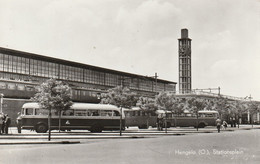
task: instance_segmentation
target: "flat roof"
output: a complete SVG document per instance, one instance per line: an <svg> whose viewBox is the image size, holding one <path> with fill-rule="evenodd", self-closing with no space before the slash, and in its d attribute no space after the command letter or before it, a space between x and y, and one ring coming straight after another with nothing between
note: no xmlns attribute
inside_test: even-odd
<svg viewBox="0 0 260 164"><path fill-rule="evenodd" d="M145 79L154 80L154 78L152 77L145 76L136 74L119 71L105 68L99 67L81 63L65 60L52 57L49 57L37 54L21 51L11 49L0 47L0 52L10 55L14 55L27 58L39 60L47 61L49 62L63 64L71 66L90 69L99 71L103 72L116 74L123 75L135 78L141 78ZM169 81L167 80L157 79L158 82L166 83L171 84L178 84L175 82Z"/></svg>

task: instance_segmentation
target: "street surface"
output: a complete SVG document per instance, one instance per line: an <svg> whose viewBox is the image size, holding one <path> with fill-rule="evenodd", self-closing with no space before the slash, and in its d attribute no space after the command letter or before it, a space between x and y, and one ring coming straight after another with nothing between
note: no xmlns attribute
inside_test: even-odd
<svg viewBox="0 0 260 164"><path fill-rule="evenodd" d="M243 129L232 131L222 131L218 134L214 128L202 129L207 133L196 133L195 130L187 128L179 129L173 128L169 130L170 134L166 135L149 135L149 132L156 133L154 130L138 130L134 129L126 130L131 134L138 135L143 135L143 138L109 139L88 139L80 138L68 139L80 141L80 144L37 144L15 145L0 145L0 163L7 164L19 163L20 164L52 164L67 163L71 164L75 163L104 164L140 164L156 164L160 163L165 164L181 163L185 164L190 163L224 163L234 163L239 164L250 163L248 164L260 163L260 129L242 130ZM55 134L52 136L83 136L82 132L76 132L78 133L64 134ZM103 133L101 134L92 134L92 136L110 136L108 135L118 136L118 133ZM40 136L34 132L27 132L27 136ZM173 135L176 131L185 133L182 135ZM184 132L194 131L195 133L186 133ZM123 133L123 136L128 135L127 133ZM92 133L88 133L84 135L89 135ZM52 139L56 140L60 139Z"/></svg>

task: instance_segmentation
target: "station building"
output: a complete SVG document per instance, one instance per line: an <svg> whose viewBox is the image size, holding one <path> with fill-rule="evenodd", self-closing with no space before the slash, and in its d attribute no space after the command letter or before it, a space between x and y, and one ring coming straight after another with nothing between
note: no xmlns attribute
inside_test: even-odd
<svg viewBox="0 0 260 164"><path fill-rule="evenodd" d="M176 82L169 81L135 74L118 71L94 66L45 56L31 53L14 50L0 47L0 88L1 102L0 107L3 112L9 114L14 123L18 113L24 103L29 101L36 93L35 87L48 79L53 78L58 80L65 81L69 84L72 89L72 98L74 102L78 102L99 103L101 93L106 93L108 89L121 85L126 86L137 93L142 96L153 97L157 92L166 91L176 92Z"/></svg>

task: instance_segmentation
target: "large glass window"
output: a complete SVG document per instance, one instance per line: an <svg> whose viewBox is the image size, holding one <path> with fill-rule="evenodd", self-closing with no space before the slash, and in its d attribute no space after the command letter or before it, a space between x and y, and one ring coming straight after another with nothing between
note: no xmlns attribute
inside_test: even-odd
<svg viewBox="0 0 260 164"><path fill-rule="evenodd" d="M140 79L139 82L140 80L139 88L140 90L151 91L152 91L152 81Z"/></svg>
<svg viewBox="0 0 260 164"><path fill-rule="evenodd" d="M17 58L17 73L24 74L29 74L29 59L28 58L18 57Z"/></svg>
<svg viewBox="0 0 260 164"><path fill-rule="evenodd" d="M157 83L157 91L165 91L164 84L165 83Z"/></svg>
<svg viewBox="0 0 260 164"><path fill-rule="evenodd" d="M17 89L20 90L25 90L25 85L23 84L17 84Z"/></svg>
<svg viewBox="0 0 260 164"><path fill-rule="evenodd" d="M15 90L16 89L16 85L13 83L8 83L8 89L11 90Z"/></svg>
<svg viewBox="0 0 260 164"><path fill-rule="evenodd" d="M139 89L139 79L135 78L131 79L131 81L130 88L133 89Z"/></svg>
<svg viewBox="0 0 260 164"><path fill-rule="evenodd" d="M9 55L4 55L3 58L4 68L3 66L4 70L4 71L8 72L9 70L9 66L8 68L9 64L9 59L8 61Z"/></svg>
<svg viewBox="0 0 260 164"><path fill-rule="evenodd" d="M0 71L1 71L5 70L3 69L4 65L4 54L1 54L0 52Z"/></svg>
<svg viewBox="0 0 260 164"><path fill-rule="evenodd" d="M105 85L114 86L120 85L120 79L119 81L120 77L120 76L114 74L106 73L105 78Z"/></svg>
<svg viewBox="0 0 260 164"><path fill-rule="evenodd" d="M6 83L2 82L0 82L0 89L6 89Z"/></svg>

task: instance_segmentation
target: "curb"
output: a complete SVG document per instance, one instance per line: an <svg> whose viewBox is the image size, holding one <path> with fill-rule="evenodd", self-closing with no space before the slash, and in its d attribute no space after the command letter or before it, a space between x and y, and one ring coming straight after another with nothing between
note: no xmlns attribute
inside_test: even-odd
<svg viewBox="0 0 260 164"><path fill-rule="evenodd" d="M136 138L145 138L145 136L139 136L133 135L135 136L53 136L50 138L55 139L119 139ZM4 137L0 137L0 139L10 140L21 139L48 139L48 136L2 136Z"/></svg>
<svg viewBox="0 0 260 164"><path fill-rule="evenodd" d="M10 142L0 143L0 145L7 145L22 144L77 144L81 142L79 141L22 141L18 142L20 141L16 141L14 142Z"/></svg>

